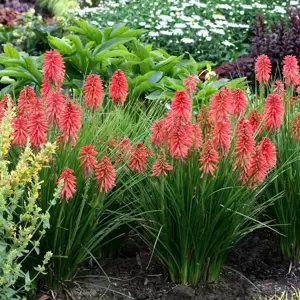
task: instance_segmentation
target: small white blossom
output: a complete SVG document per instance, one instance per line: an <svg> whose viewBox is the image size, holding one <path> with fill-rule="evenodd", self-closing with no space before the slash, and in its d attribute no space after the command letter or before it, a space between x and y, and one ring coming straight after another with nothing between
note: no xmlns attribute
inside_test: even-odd
<svg viewBox="0 0 300 300"><path fill-rule="evenodd" d="M174 28L178 28L182 29L187 27L188 26L182 23L176 23L174 26Z"/></svg>
<svg viewBox="0 0 300 300"><path fill-rule="evenodd" d="M147 34L151 37L155 37L159 36L159 33L157 32L150 32Z"/></svg>
<svg viewBox="0 0 300 300"><path fill-rule="evenodd" d="M199 30L196 34L201 37L208 37L209 33L206 29L202 29L204 30Z"/></svg>
<svg viewBox="0 0 300 300"><path fill-rule="evenodd" d="M233 46L235 45L227 40L223 41L222 40L222 44L226 46Z"/></svg>
<svg viewBox="0 0 300 300"><path fill-rule="evenodd" d="M181 41L186 44L190 44L195 42L195 40L191 38L182 38Z"/></svg>

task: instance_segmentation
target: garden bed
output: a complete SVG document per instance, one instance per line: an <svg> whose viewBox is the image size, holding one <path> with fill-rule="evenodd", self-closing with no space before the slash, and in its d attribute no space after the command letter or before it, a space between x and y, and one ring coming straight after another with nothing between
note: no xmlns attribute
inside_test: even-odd
<svg viewBox="0 0 300 300"><path fill-rule="evenodd" d="M126 248L130 245L131 249L126 249L131 257L120 256L114 259L99 261L102 270L93 262L89 265L82 267L72 288L65 286L64 293L54 299L95 299L101 299L108 300L112 299L163 300L179 300L196 299L209 300L216 299L220 300L253 299L261 299L275 295L281 295L285 290L291 295L300 285L300 266L291 267L288 261L283 262L281 258L276 251L276 246L269 232L262 230L252 234L231 251L227 265L221 274L219 281L201 285L195 288L188 286L171 284L160 265L155 259L151 258L151 254L146 246L139 245L140 253L137 257L133 255L137 245L133 242L126 243Z"/></svg>

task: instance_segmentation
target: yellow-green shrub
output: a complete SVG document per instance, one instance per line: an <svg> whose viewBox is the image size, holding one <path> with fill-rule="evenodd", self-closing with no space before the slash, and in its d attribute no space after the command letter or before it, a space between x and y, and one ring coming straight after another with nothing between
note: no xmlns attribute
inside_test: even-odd
<svg viewBox="0 0 300 300"><path fill-rule="evenodd" d="M15 114L10 101L8 110L5 112L0 129L0 299L19 299L21 294L25 291L29 291L35 279L39 274L44 272L47 264L52 256L52 252L47 252L44 256L40 258L41 263L33 267L23 267L31 257L34 251L38 259L40 239L44 236L49 225L49 211L43 212L39 205L39 191L42 187L42 183L39 178L38 174L41 169L46 166L54 153L56 148L55 144L47 143L39 152L35 153L31 150L29 142L19 157L16 165L14 169L10 166L9 151L11 144L11 136L13 131L12 124ZM50 207L55 204L56 200L59 196L59 188L58 188L51 203Z"/></svg>

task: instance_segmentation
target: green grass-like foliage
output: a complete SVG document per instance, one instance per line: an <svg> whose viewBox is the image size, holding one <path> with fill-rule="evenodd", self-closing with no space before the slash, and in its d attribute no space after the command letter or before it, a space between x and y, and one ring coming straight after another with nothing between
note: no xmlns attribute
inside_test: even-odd
<svg viewBox="0 0 300 300"><path fill-rule="evenodd" d="M124 204L126 200L135 202L128 195L132 186L138 183L139 179L121 164L116 168L117 176L117 186L108 193L100 192L94 179L85 180L78 157L80 148L85 145L94 145L99 154L98 160L107 153L113 159L115 154L114 149L110 149L108 141L123 136L129 137L133 142L145 139L148 133L146 126L155 115L159 113L159 109L153 107L147 111L143 111L138 103L130 107L112 107L90 113L85 109L84 120L75 148L69 145L58 147L56 158L52 165L40 175L46 181L42 194L41 205L45 210L48 206L48 200L55 186L62 169L66 167L73 169L77 178L76 191L74 197L67 202L63 200L50 210L52 218L51 229L43 243L43 249L51 249L53 253L52 266L48 273L48 282L52 285L59 285L60 280L72 280L76 274L79 266L93 254L97 256L104 252L108 254L115 253L118 249L111 248L106 249L105 245L112 242L126 232L121 227L134 219L136 211L130 209Z"/></svg>
<svg viewBox="0 0 300 300"><path fill-rule="evenodd" d="M156 253L170 274L172 281L183 283L196 284L200 281L207 282L218 279L221 270L226 260L229 251L237 242L241 238L257 226L250 221L258 216L264 205L257 205L256 198L261 192L261 187L255 191L240 185L238 181L238 174L229 166L231 162L227 158L223 161L214 177L207 175L203 176L199 170L199 155L194 154L184 161L178 161L174 163L175 170L169 173L167 177L162 176L158 178L148 177L143 185L139 185L141 210L146 212L143 227L143 234L146 241Z"/></svg>
<svg viewBox="0 0 300 300"><path fill-rule="evenodd" d="M285 104L285 109L284 120L282 125L276 134L270 134L275 139L277 147L277 163L278 175L266 191L269 198L278 193L283 193L282 197L269 207L267 212L269 217L275 221L276 225L276 230L280 233L276 235L279 250L285 258L289 259L295 263L300 262L300 238L299 234L300 228L300 204L299 199L300 189L297 183L300 179L300 144L296 137L292 134L292 126L296 116L299 112L299 105L298 101L293 105L291 105L291 97L295 96L295 92L294 87L290 87L285 90L284 100Z"/></svg>

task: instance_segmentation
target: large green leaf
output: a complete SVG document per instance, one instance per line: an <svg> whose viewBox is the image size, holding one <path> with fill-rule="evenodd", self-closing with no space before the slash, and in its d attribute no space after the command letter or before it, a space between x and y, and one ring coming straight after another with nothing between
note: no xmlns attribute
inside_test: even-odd
<svg viewBox="0 0 300 300"><path fill-rule="evenodd" d="M19 78L32 79L32 76L28 74L27 74L24 72L18 70L14 70L7 69L3 70L0 70L0 77L6 76Z"/></svg>
<svg viewBox="0 0 300 300"><path fill-rule="evenodd" d="M111 49L111 48L121 44L124 44L132 40L134 38L114 38L102 44L95 48L94 53L94 55L102 51L107 49Z"/></svg>
<svg viewBox="0 0 300 300"><path fill-rule="evenodd" d="M63 38L61 39L50 35L49 34L48 39L50 46L59 51L61 54L66 55L72 55L75 51L70 44L68 39Z"/></svg>
<svg viewBox="0 0 300 300"><path fill-rule="evenodd" d="M106 50L99 53L93 58L93 62L96 63L100 62L107 58L114 57L126 57L130 56L134 58L135 56L135 55L127 51L123 50Z"/></svg>
<svg viewBox="0 0 300 300"><path fill-rule="evenodd" d="M4 52L7 56L11 58L20 59L20 54L15 48L14 49L11 45L7 44L3 47Z"/></svg>
<svg viewBox="0 0 300 300"><path fill-rule="evenodd" d="M82 19L76 19L75 21L78 26L82 29L82 34L84 34L90 41L94 41L98 44L100 44L102 39L102 35L100 30L96 27L90 24ZM73 27L71 29L73 32L75 28ZM78 28L77 31L78 33Z"/></svg>

